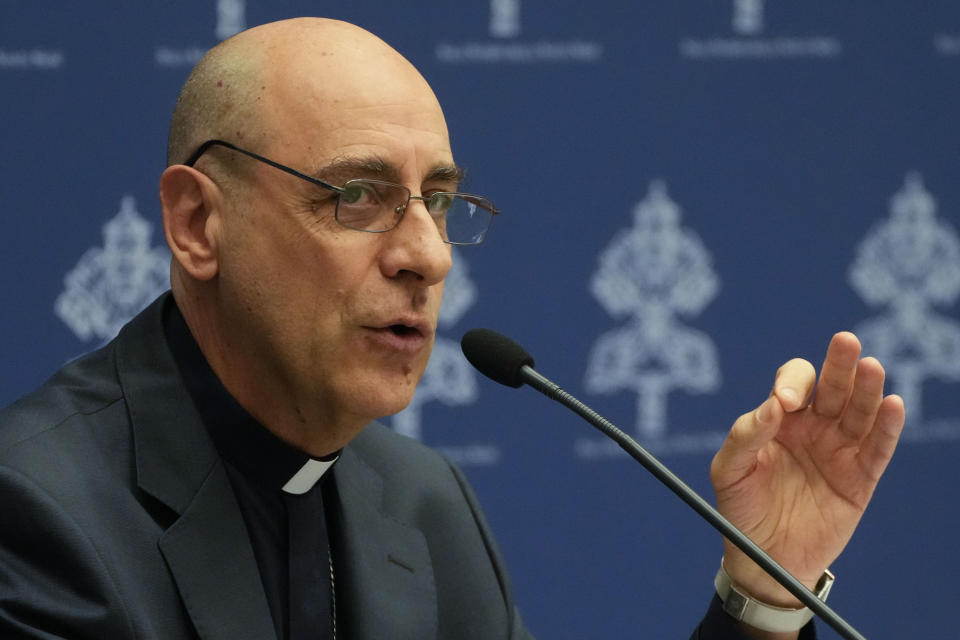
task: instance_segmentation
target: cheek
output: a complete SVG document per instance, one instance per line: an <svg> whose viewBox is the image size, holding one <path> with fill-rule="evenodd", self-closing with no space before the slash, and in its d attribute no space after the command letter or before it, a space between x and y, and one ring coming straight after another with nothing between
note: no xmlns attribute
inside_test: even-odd
<svg viewBox="0 0 960 640"><path fill-rule="evenodd" d="M312 243L306 250L306 255L297 257L296 264L287 263L288 272L281 269L274 276L287 279L284 285L288 299L286 303L288 313L295 317L303 333L323 349L336 349L338 343L350 327L369 319L369 311L382 301L371 275L376 275L368 260L363 260L364 254L357 250L339 251L337 247Z"/></svg>

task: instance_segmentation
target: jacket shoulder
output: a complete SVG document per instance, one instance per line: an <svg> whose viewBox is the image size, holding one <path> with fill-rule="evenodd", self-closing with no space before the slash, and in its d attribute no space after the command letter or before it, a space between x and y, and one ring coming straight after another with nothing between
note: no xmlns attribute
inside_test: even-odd
<svg viewBox="0 0 960 640"><path fill-rule="evenodd" d="M122 391L116 374L114 342L104 347L80 357L66 364L36 390L22 397L0 412L0 459L6 456L10 449L39 437L69 422L74 418L95 415L122 399Z"/></svg>

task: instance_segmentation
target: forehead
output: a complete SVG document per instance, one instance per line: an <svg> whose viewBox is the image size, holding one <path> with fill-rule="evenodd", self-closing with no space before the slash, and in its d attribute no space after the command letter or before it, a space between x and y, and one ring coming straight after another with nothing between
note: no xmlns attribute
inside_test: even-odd
<svg viewBox="0 0 960 640"><path fill-rule="evenodd" d="M404 183L404 172L398 167L378 157L342 157L313 168L310 172L313 176L331 184L340 185L351 179L367 178L399 183ZM457 187L465 176L465 170L456 165L440 163L429 169L426 173L419 176L421 183L430 183L447 187Z"/></svg>
<svg viewBox="0 0 960 640"><path fill-rule="evenodd" d="M383 56L366 61L342 59L343 65L330 64L324 57L318 64L302 64L276 75L274 90L262 93L262 111L270 140L266 141L271 148L282 148L282 156L307 167L329 164L341 158L377 159L401 172L408 178L423 175L439 165L453 165L453 160L445 119L433 92L416 70L394 52L393 56Z"/></svg>

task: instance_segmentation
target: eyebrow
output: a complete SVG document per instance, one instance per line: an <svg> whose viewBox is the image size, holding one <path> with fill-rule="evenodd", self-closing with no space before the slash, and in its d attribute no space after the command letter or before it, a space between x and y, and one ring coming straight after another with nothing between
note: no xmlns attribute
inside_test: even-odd
<svg viewBox="0 0 960 640"><path fill-rule="evenodd" d="M375 156L366 158L358 157L341 157L312 173L314 177L332 184L341 184L349 179L362 178L377 179L397 183L401 183L401 172L396 166ZM466 170L455 164L441 164L432 168L423 178L423 182L438 181L460 183L466 176Z"/></svg>
<svg viewBox="0 0 960 640"><path fill-rule="evenodd" d="M433 168L425 177L425 181L446 181L458 183L462 182L466 176L466 170L458 165L441 165Z"/></svg>

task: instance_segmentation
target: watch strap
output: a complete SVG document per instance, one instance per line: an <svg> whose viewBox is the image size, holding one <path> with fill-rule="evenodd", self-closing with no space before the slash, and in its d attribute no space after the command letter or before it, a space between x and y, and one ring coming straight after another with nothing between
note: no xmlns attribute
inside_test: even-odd
<svg viewBox="0 0 960 640"><path fill-rule="evenodd" d="M758 601L734 584L721 562L721 566L715 578L714 584L718 595L723 603L723 610L733 618L755 628L771 632L791 632L801 630L813 617L813 612L807 607L797 609L781 608ZM832 573L826 570L813 591L818 599L825 602L835 579Z"/></svg>

